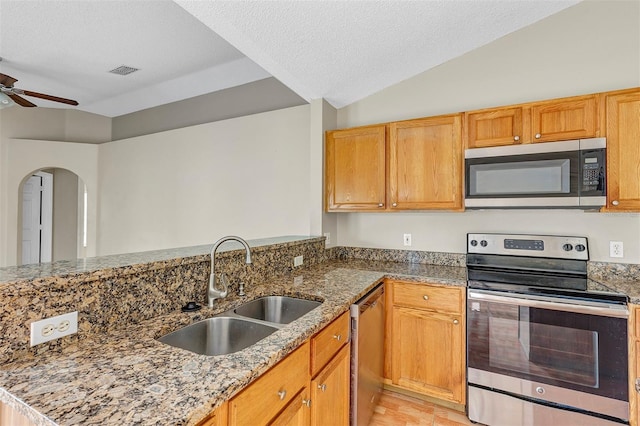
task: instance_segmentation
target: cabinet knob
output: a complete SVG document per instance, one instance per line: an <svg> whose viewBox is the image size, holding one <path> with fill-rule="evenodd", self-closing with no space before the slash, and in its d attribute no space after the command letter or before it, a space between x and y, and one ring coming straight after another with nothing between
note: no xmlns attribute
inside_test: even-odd
<svg viewBox="0 0 640 426"><path fill-rule="evenodd" d="M340 335L342 334L335 334L337 335L333 335L333 338L337 340L338 341L340 341L342 336Z"/></svg>
<svg viewBox="0 0 640 426"><path fill-rule="evenodd" d="M327 387L326 384L319 384L318 386L318 390L319 389L323 392L325 392Z"/></svg>
<svg viewBox="0 0 640 426"><path fill-rule="evenodd" d="M459 320L455 319L453 321L454 326L455 325L459 324Z"/></svg>
<svg viewBox="0 0 640 426"><path fill-rule="evenodd" d="M636 378L635 381L635 389L637 393L640 393L640 378Z"/></svg>
<svg viewBox="0 0 640 426"><path fill-rule="evenodd" d="M614 200L613 202L612 200L612 205L617 206L619 205L619 201L618 200Z"/></svg>
<svg viewBox="0 0 640 426"><path fill-rule="evenodd" d="M423 295L423 299L426 301L429 300L429 296L427 295Z"/></svg>
<svg viewBox="0 0 640 426"><path fill-rule="evenodd" d="M514 141L519 141L520 139L520 137L516 135L515 137L514 135Z"/></svg>
<svg viewBox="0 0 640 426"><path fill-rule="evenodd" d="M277 394L280 400L284 400L286 396L286 390L279 390Z"/></svg>
<svg viewBox="0 0 640 426"><path fill-rule="evenodd" d="M394 202L392 205L393 207L397 207L397 203Z"/></svg>
<svg viewBox="0 0 640 426"><path fill-rule="evenodd" d="M538 132L535 136L536 139L540 139L541 138L541 134L539 133Z"/></svg>
<svg viewBox="0 0 640 426"><path fill-rule="evenodd" d="M311 400L309 399L303 399L301 403L307 407L311 407Z"/></svg>
<svg viewBox="0 0 640 426"><path fill-rule="evenodd" d="M378 206L379 207L384 207L384 204L383 203L379 203Z"/></svg>

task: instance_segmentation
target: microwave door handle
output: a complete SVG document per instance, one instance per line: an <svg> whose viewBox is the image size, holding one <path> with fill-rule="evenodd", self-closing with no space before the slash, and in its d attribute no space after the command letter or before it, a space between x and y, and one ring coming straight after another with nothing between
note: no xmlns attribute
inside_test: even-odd
<svg viewBox="0 0 640 426"><path fill-rule="evenodd" d="M596 306L580 304L580 305L568 303L534 299L521 295L516 297L512 295L508 296L500 295L490 292L485 291L469 290L468 297L471 300L477 300L521 306L536 308L570 312L581 314L587 314L618 318L628 318L629 314L628 310L625 305L602 304Z"/></svg>

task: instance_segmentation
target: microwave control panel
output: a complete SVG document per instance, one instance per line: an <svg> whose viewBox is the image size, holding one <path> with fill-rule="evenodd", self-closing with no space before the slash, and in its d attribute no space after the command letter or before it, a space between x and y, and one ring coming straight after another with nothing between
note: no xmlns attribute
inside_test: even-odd
<svg viewBox="0 0 640 426"><path fill-rule="evenodd" d="M585 195L584 192L598 192L599 196L605 188L605 149L595 149L593 150L585 150L580 152L581 169L581 195Z"/></svg>

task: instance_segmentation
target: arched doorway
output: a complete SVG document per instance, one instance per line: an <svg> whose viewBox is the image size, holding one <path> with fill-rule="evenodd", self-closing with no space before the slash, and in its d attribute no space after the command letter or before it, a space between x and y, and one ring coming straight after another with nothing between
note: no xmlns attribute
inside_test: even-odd
<svg viewBox="0 0 640 426"><path fill-rule="evenodd" d="M87 243L87 195L85 183L74 173L64 168L45 168L33 172L24 177L19 188L18 241L18 264L42 263L60 260L73 260L84 256Z"/></svg>

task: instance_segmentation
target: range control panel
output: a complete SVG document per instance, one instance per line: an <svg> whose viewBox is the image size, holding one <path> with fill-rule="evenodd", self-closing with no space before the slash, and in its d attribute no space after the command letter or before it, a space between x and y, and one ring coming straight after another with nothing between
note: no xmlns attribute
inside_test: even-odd
<svg viewBox="0 0 640 426"><path fill-rule="evenodd" d="M543 257L567 259L585 260L589 259L588 252L587 237L559 236L522 235L506 234L481 234L471 233L467 235L467 253Z"/></svg>

